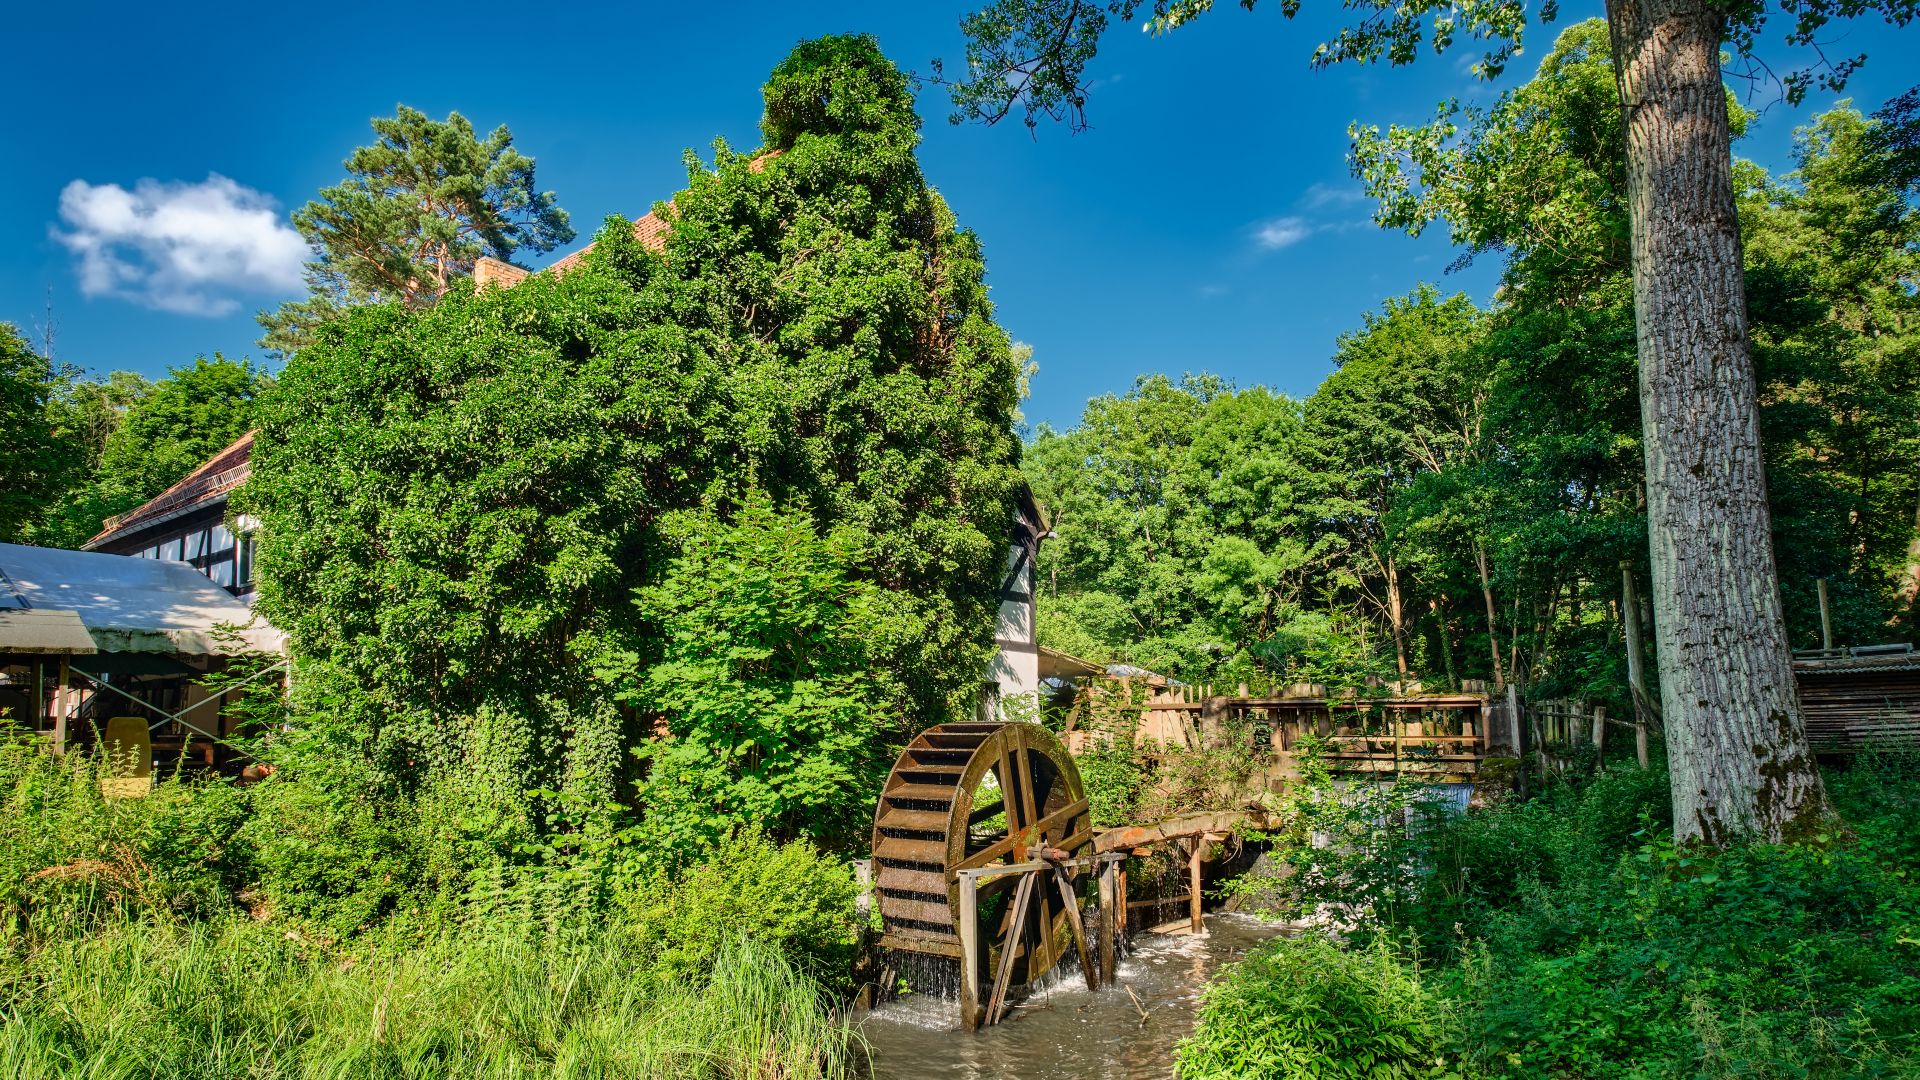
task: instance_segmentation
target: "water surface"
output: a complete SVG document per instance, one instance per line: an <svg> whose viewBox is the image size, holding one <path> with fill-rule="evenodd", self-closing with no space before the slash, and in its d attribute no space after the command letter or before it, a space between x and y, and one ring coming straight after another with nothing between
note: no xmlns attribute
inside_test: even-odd
<svg viewBox="0 0 1920 1080"><path fill-rule="evenodd" d="M971 1035L959 1029L957 1004L951 998L917 994L880 1006L865 1019L862 1030L872 1046L875 1080L917 1080L934 1077L962 1080L1131 1080L1171 1076L1175 1044L1192 1031L1200 992L1213 971L1279 931L1248 916L1221 913L1205 916L1208 933L1202 936L1138 934L1132 939L1133 951L1119 963L1117 983L1090 994L1076 966L1051 973L1044 985L1010 1012L1000 1024ZM1134 997L1147 1014L1143 1021Z"/></svg>

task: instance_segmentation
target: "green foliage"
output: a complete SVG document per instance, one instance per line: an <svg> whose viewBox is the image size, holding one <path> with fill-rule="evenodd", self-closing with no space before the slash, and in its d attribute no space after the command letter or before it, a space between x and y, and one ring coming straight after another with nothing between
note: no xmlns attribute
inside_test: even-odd
<svg viewBox="0 0 1920 1080"><path fill-rule="evenodd" d="M1449 809L1430 787L1403 773L1384 783L1356 780L1336 781L1329 766L1327 743L1306 735L1296 748L1300 777L1267 810L1275 825L1259 838L1273 843L1268 872L1229 881L1226 888L1251 899L1254 909L1279 918L1327 925L1350 937L1367 938L1405 922L1407 908L1422 899L1430 833L1443 830Z"/></svg>
<svg viewBox="0 0 1920 1080"><path fill-rule="evenodd" d="M58 443L56 455L64 464L60 482L42 490L24 518L21 540L51 546L78 547L100 531L106 518L133 509L168 488L252 428L254 399L273 382L264 370L247 360L234 361L217 354L174 369L156 383L129 372L114 372L104 380L85 379L63 372L50 387L45 412Z"/></svg>
<svg viewBox="0 0 1920 1080"><path fill-rule="evenodd" d="M250 793L251 814L241 832L251 850L255 900L271 914L296 921L338 940L372 927L414 902L420 893L424 874L422 848L404 804L380 796L373 784L353 784L348 777L335 777L331 786L310 773L301 783L275 776Z"/></svg>
<svg viewBox="0 0 1920 1080"><path fill-rule="evenodd" d="M48 500L70 484L72 475L79 465L77 444L61 423L55 404L64 384L62 373L36 352L11 324L0 323L0 433L0 474L9 478L0 491L0 542L20 542Z"/></svg>
<svg viewBox="0 0 1920 1080"><path fill-rule="evenodd" d="M293 224L315 253L305 272L311 296L257 317L266 333L260 344L281 355L291 354L310 342L317 327L355 304L389 301L419 307L433 302L470 274L481 255L509 262L517 251L546 252L575 238L566 212L558 207L553 193L536 190L534 160L514 148L512 134L504 124L482 139L468 120L456 111L440 122L402 104L393 117L372 119L377 142L355 150L344 162L349 177L292 214Z"/></svg>
<svg viewBox="0 0 1920 1080"><path fill-rule="evenodd" d="M244 803L229 785L193 783L163 776L147 797L134 799L106 799L100 782L116 774L111 762L81 754L52 757L41 737L0 722L0 937L28 941L77 932L120 919L141 918L163 923L214 916L232 909L231 891L242 878Z"/></svg>
<svg viewBox="0 0 1920 1080"><path fill-rule="evenodd" d="M1223 1080L1252 1077L1292 1080L1459 1077L1461 1072L1447 1063L1445 1004L1413 967L1402 962L1383 938L1365 949L1348 949L1312 933L1296 938L1275 938L1229 967L1204 990L1197 1032L1179 1043L1176 1075L1184 1080Z"/></svg>
<svg viewBox="0 0 1920 1080"><path fill-rule="evenodd" d="M1096 660L1126 660L1192 681L1317 681L1340 687L1398 677L1399 661L1430 690L1472 679L1522 681L1537 695L1589 696L1626 710L1619 610L1622 562L1632 562L1644 593L1647 547L1635 324L1626 249L1625 166L1606 27L1594 20L1567 28L1532 80L1484 112L1444 117L1420 131L1356 132L1356 169L1382 201L1383 221L1414 230L1443 221L1467 250L1506 256L1501 302L1484 312L1424 285L1368 314L1339 344L1336 372L1298 405L1203 378L1143 380L1126 399L1097 398L1073 431L1042 430L1027 449L1026 468L1059 533L1042 551L1042 642ZM1898 110L1877 122L1841 105L1800 133L1798 169L1778 178L1741 163L1739 199L1777 561L1792 641L1806 647L1820 640L1813 579L1829 578L1837 638L1846 643L1880 642L1907 633L1918 568L1910 554L1920 483L1902 466L1920 445L1919 214L1903 196Z"/></svg>
<svg viewBox="0 0 1920 1080"><path fill-rule="evenodd" d="M696 522L726 519L754 487L848 552L846 537L862 537L854 579L879 592L866 625L835 621L842 643L864 636L868 663L902 694L903 722L921 727L971 705L989 650L997 582L1018 483L1011 423L1019 377L1006 336L991 320L977 241L956 227L914 162L916 117L885 90L885 59L857 38L807 51L784 76L836 87L824 130L798 132L780 157L753 159L720 147L712 170L691 162L688 189L674 198L664 257L641 247L624 222L610 222L583 267L477 295L450 294L424 311L368 304L327 325L291 360L263 410L252 479L235 507L262 519L260 607L294 638L303 707L337 713L385 782L407 788L467 757L483 709L518 740L510 756L529 765L523 789L563 790L576 757L602 757L603 743L584 748L564 717L584 716L665 661L658 686L709 710L697 721L717 731L719 699L688 684L693 656L670 656L657 617L689 629L704 616L670 610L661 592L637 606L634 590L657 584ZM800 803L843 781L792 776ZM845 680L822 692L845 719ZM842 650L829 677L847 676L852 658ZM847 834L815 819L810 835ZM754 633L739 609L725 625ZM793 653L790 684L805 682Z"/></svg>
<svg viewBox="0 0 1920 1080"><path fill-rule="evenodd" d="M633 749L648 770L639 788L645 843L662 860L699 854L744 821L756 822L782 838L805 837L844 848L854 846L854 827L845 807L867 803L887 771L886 743L904 739L899 698L876 663L895 649L905 630L887 616L885 590L856 577L862 544L846 534L820 539L804 515L778 513L764 494L750 493L731 523L698 520L683 529L677 555L658 583L639 590L639 613L662 634L661 658L641 675L631 700L664 716L653 737Z"/></svg>
<svg viewBox="0 0 1920 1080"><path fill-rule="evenodd" d="M909 147L919 126L907 77L885 58L870 34L822 37L802 42L773 70L762 92L766 107L760 129L768 150L791 150L802 135L839 137L867 135L890 141L907 140Z"/></svg>
<svg viewBox="0 0 1920 1080"><path fill-rule="evenodd" d="M1282 868L1269 889L1286 899L1318 894L1323 903L1351 905L1377 881L1387 881L1395 902L1374 905L1360 929L1377 959L1391 940L1429 962L1402 972L1444 1005L1443 1053L1460 1075L1499 1077L1835 1077L1908 1075L1920 1062L1913 1048L1920 1034L1919 865L1909 823L1920 794L1909 759L1869 759L1828 777L1836 808L1848 824L1798 845L1740 844L1718 852L1674 846L1664 770L1624 769L1578 785L1554 784L1531 801L1501 801L1458 817L1430 817L1409 828L1392 807L1362 803L1294 814L1301 827L1276 834L1272 860ZM1209 1012L1196 1042L1212 1049L1247 1045L1258 1022L1247 1015L1209 1029ZM1334 971L1357 955L1352 950L1313 961ZM1292 974L1270 973L1261 978L1287 986ZM1316 1015L1313 1030L1339 1022Z"/></svg>
<svg viewBox="0 0 1920 1080"><path fill-rule="evenodd" d="M803 841L779 845L757 829L746 828L721 844L708 860L670 877L652 876L635 887L625 902L625 916L635 937L661 971L675 977L690 977L708 970L733 942L743 938L757 941L834 990L848 990L860 931L854 903L858 891L850 866Z"/></svg>
<svg viewBox="0 0 1920 1080"><path fill-rule="evenodd" d="M719 950L698 979L668 980L647 972L636 947L615 933L560 947L499 935L444 939L408 949L377 942L340 957L257 924L225 923L179 931L123 926L26 957L9 956L0 991L0 1073L34 1079L80 1075L202 1078L301 1077L668 1077L692 1080L836 1080L853 1075L861 1043L846 1020L830 1016L815 984L766 947L736 941Z"/></svg>
<svg viewBox="0 0 1920 1080"><path fill-rule="evenodd" d="M1236 392L1213 376L1189 377L1178 383L1158 376L1141 378L1126 397L1090 400L1079 428L1061 434L1043 426L1027 449L1024 467L1037 496L1053 515L1055 536L1040 548L1041 643L1098 661L1124 661L1188 680L1252 670L1251 648L1304 616L1315 568L1339 542L1330 534L1314 532L1322 482L1301 460L1302 422L1298 403L1260 388Z"/></svg>

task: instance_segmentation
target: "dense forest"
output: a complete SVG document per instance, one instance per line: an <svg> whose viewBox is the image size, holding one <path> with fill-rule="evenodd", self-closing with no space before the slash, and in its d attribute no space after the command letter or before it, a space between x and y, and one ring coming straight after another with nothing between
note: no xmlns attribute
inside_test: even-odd
<svg viewBox="0 0 1920 1080"><path fill-rule="evenodd" d="M1497 107L1457 118L1465 137L1445 147L1416 132L1358 132L1355 167L1378 194L1388 224L1447 227L1469 258L1503 258L1502 288L1486 308L1427 283L1369 313L1338 343L1333 374L1304 401L1202 375L1142 377L1130 393L1093 399L1077 428L1036 432L1024 466L1058 533L1041 551L1044 642L1094 660L1123 660L1196 682L1417 677L1430 688L1476 679L1527 684L1539 693L1617 697L1625 687L1621 563L1631 563L1645 595L1647 543L1633 310L1626 253L1620 123L1604 26L1594 21L1566 30L1534 79ZM1795 647L1821 643L1814 580L1829 579L1836 641L1856 645L1909 638L1916 569L1912 545L1920 492L1920 216L1911 201L1918 178L1897 149L1916 121L1909 100L1870 118L1845 105L1815 118L1797 134L1797 169L1777 177L1746 161L1736 167L1780 586Z"/></svg>

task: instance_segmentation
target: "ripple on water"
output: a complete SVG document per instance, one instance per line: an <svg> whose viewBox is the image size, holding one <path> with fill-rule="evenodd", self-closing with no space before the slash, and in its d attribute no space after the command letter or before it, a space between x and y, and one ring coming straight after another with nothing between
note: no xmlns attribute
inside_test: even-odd
<svg viewBox="0 0 1920 1080"><path fill-rule="evenodd" d="M959 1030L957 1005L952 998L918 994L881 1006L866 1017L861 1028L873 1047L875 1080L918 1080L923 1077L1049 1080L1130 1080L1170 1076L1175 1044L1192 1029L1201 989L1214 969L1278 932L1278 928L1243 915L1207 915L1205 936L1136 935L1133 950L1118 966L1118 984L1089 994L1076 964L1054 971L999 1024L972 1035ZM1143 1022L1133 996L1149 1014Z"/></svg>

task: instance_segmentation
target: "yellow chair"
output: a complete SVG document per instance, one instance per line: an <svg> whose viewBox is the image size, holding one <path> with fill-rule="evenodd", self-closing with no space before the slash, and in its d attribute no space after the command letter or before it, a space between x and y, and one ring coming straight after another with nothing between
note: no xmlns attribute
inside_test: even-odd
<svg viewBox="0 0 1920 1080"><path fill-rule="evenodd" d="M150 793L152 786L153 754L147 720L136 716L118 716L108 719L103 739L109 754L113 777L101 780L102 794L110 798L138 797Z"/></svg>

